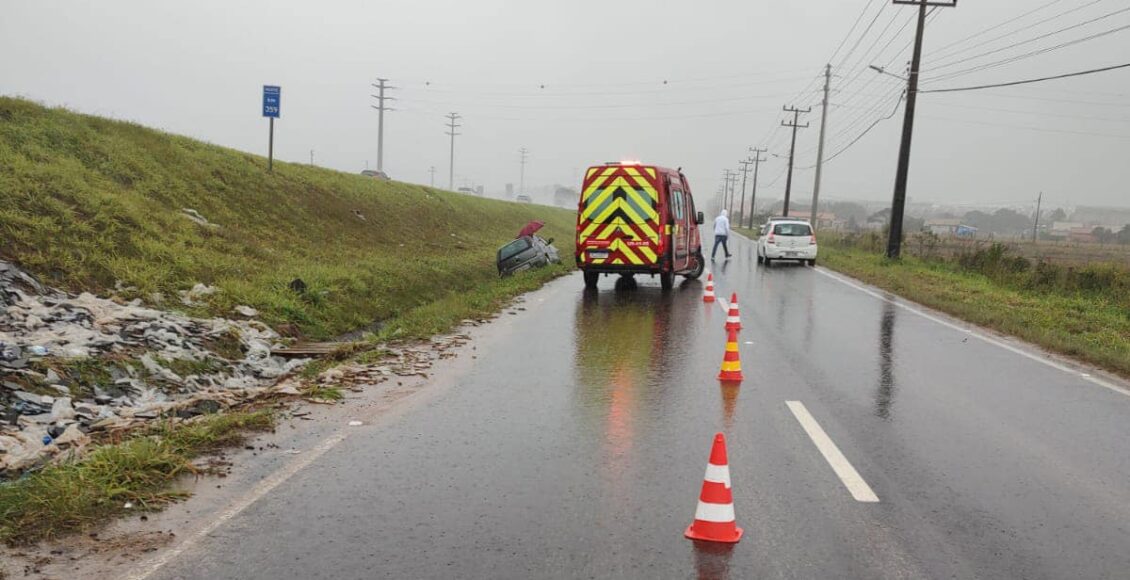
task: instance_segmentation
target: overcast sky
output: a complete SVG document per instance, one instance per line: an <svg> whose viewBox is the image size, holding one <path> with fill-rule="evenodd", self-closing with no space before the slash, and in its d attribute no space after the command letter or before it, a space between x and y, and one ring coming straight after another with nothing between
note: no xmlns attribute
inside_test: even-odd
<svg viewBox="0 0 1130 580"><path fill-rule="evenodd" d="M683 168L699 197L714 195L724 168L735 169L749 146L769 146L771 154L787 155L789 132L777 129L785 103L813 109L797 139L797 167L813 165L819 124L819 76L826 61L834 65L827 151L834 154L894 108L902 81L867 70L867 64L887 65L900 75L908 59L915 8L876 0L642 2L575 0L311 1L3 0L0 39L0 94L21 96L86 112L121 118L247 151L266 154L267 120L259 116L262 84L282 85L282 116L275 126L278 159L316 164L354 172L376 164L377 118L369 85L378 75L392 79L397 111L386 114L385 170L397 179L427 184L434 165L437 186L447 182L448 146L443 115L454 110L464 116L456 144L456 186L474 183L496 191L519 179L518 148L530 149L526 184L577 184L586 165L627 158ZM1130 68L1102 74L992 91L920 95L911 169L911 198L951 202L1027 203L1044 190L1046 204L1130 205ZM1119 64L1130 58L1130 29L977 71L967 71L1130 25L1130 10L1124 0L962 0L957 8L938 8L927 27L922 89L1010 81ZM824 197L890 200L902 110L825 165ZM770 156L762 166L763 195L782 196L784 158ZM799 168L793 193L802 203L812 192L813 171Z"/></svg>

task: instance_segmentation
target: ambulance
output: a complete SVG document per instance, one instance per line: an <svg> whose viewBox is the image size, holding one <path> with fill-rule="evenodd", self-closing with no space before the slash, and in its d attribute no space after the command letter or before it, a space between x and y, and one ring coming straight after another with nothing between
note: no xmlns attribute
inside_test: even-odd
<svg viewBox="0 0 1130 580"><path fill-rule="evenodd" d="M699 227L704 221L703 213L696 210L690 187L682 171L634 162L614 162L588 168L585 174L578 206L575 259L577 267L582 270L586 288L595 288L602 274L659 276L662 289L672 289L677 274L692 280L702 275L704 264Z"/></svg>

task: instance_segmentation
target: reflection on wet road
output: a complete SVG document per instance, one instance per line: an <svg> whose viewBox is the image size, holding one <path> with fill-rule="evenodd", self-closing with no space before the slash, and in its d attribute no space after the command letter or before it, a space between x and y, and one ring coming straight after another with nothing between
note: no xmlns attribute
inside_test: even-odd
<svg viewBox="0 0 1130 580"><path fill-rule="evenodd" d="M719 297L739 293L744 328L739 340L745 382L725 388L716 380L725 342L723 309L701 301L702 285L693 280L664 293L657 282L642 277L635 285L604 279L596 292L586 292L575 275L530 296L526 312L496 323L472 367L449 391L401 417L352 432L349 438L157 575L168 578L936 578L1023 578L1120 577L1130 568L1130 455L1123 450L1130 431L1130 399L993 345L964 340L967 334L896 308L814 269L784 264L758 268L749 242L737 239L733 258L713 265ZM712 435L726 431L738 524L747 530L740 544L725 546L688 542L681 534L692 518ZM784 402L799 401L882 501L857 502Z"/></svg>

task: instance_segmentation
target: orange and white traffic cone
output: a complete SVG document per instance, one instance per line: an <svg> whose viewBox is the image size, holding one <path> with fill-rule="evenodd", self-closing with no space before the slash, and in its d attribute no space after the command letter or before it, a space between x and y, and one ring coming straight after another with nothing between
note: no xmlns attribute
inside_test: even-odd
<svg viewBox="0 0 1130 580"><path fill-rule="evenodd" d="M741 369L739 349L737 339L737 330L729 329L724 357L718 379L727 382L740 382L744 379Z"/></svg>
<svg viewBox="0 0 1130 580"><path fill-rule="evenodd" d="M741 326L739 310L736 293L733 293L730 301L728 313L725 324L725 330L741 330L742 326Z"/></svg>
<svg viewBox="0 0 1130 580"><path fill-rule="evenodd" d="M712 274L708 274L707 281L704 292L703 301L707 303L711 303L715 301L715 295L714 291L713 278Z"/></svg>
<svg viewBox="0 0 1130 580"><path fill-rule="evenodd" d="M743 532L742 528L737 527L732 496L730 476L724 434L716 433L713 444L693 522L685 531L685 537L694 540L728 543L736 543L741 539Z"/></svg>

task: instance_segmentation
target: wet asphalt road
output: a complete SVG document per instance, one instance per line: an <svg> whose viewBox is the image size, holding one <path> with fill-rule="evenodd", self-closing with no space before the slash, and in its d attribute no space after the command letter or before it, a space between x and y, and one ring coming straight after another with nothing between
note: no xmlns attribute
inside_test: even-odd
<svg viewBox="0 0 1130 580"><path fill-rule="evenodd" d="M603 279L598 293L585 293L576 275L529 296L525 312L506 321L454 386L404 415L364 427L154 575L164 578L1130 578L1130 397L976 338L840 282L829 273L790 265L756 268L751 243L738 239L733 259L714 267L720 297L738 291L745 328L740 337L745 380L738 389L723 389L715 379L724 348L723 311L701 303L701 283L691 281L664 296L656 281L641 279L636 288L614 288L613 278ZM691 543L681 535L692 519L713 432L727 433L737 516L746 536L732 549ZM878 503L856 502L785 403L801 401L880 499Z"/></svg>

